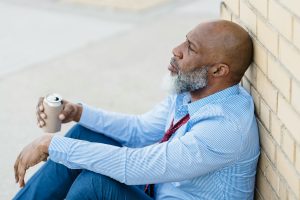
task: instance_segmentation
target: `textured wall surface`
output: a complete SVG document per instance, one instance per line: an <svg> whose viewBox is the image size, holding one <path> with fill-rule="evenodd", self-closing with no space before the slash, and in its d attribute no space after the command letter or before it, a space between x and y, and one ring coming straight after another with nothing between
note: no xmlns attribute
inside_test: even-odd
<svg viewBox="0 0 300 200"><path fill-rule="evenodd" d="M247 71L242 81L242 85L252 94L255 103L257 116L260 132L261 154L257 174L255 199L264 199L268 200L281 199L300 199L300 64L300 0L224 0L221 5L221 18L235 22L241 25L249 31L254 40L254 47L255 51L254 62Z"/></svg>

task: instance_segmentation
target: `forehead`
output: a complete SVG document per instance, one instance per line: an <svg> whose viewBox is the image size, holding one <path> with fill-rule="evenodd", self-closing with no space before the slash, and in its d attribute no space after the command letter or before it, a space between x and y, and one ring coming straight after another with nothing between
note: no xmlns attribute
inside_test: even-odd
<svg viewBox="0 0 300 200"><path fill-rule="evenodd" d="M233 28L227 24L222 22L206 22L208 23L204 23L200 24L193 29L188 33L188 36L192 42L203 50L207 51L212 52L218 51L224 49L226 45L231 45L232 42L237 39L235 34Z"/></svg>
<svg viewBox="0 0 300 200"><path fill-rule="evenodd" d="M188 33L186 36L189 41L196 46L197 49L202 48L209 47L211 46L211 42L214 41L212 34L215 32L210 30L212 29L211 28L205 25L200 24L189 32Z"/></svg>

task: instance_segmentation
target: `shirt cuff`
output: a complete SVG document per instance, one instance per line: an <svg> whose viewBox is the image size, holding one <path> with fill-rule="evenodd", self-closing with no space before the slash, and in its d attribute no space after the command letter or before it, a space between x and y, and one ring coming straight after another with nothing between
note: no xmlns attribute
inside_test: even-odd
<svg viewBox="0 0 300 200"><path fill-rule="evenodd" d="M57 135L55 135L52 139L48 149L49 154L49 158L54 161L58 163L66 163L68 159L68 151L69 153L73 142L72 139Z"/></svg>
<svg viewBox="0 0 300 200"><path fill-rule="evenodd" d="M78 123L83 126L86 127L92 127L94 126L96 122L99 118L101 114L100 110L94 108L83 103L81 103L83 110L82 108L82 113L80 119Z"/></svg>

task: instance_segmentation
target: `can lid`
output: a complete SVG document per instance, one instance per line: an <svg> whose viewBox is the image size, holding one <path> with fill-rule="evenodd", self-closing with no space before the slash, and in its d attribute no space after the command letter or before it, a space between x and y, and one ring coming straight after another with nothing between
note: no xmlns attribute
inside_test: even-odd
<svg viewBox="0 0 300 200"><path fill-rule="evenodd" d="M47 96L45 98L44 101L51 106L60 106L62 101L62 97L58 94L54 93L52 94L45 95Z"/></svg>

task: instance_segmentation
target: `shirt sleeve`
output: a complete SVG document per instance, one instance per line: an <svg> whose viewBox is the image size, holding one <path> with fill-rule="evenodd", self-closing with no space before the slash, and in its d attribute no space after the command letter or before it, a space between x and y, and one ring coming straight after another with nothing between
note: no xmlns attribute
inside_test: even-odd
<svg viewBox="0 0 300 200"><path fill-rule="evenodd" d="M63 164L71 168L84 168L110 177L128 185L135 185L151 183L172 182L185 180L200 176L232 164L238 158L241 146L241 131L237 129L237 126L224 119L209 119L199 123L183 136L174 139L168 142L158 143L141 148L116 147L109 145L76 140L59 136L54 136L49 147L49 155L52 160Z"/></svg>
<svg viewBox="0 0 300 200"><path fill-rule="evenodd" d="M172 102L172 96L169 96L163 101L159 104L155 106L152 110L142 115L136 115L122 114L93 108L84 104L83 105L83 110L81 118L79 122L81 125L96 132L102 133L107 136L119 142L124 146L133 147L140 147L155 143L160 140L163 136L165 127Z"/></svg>

